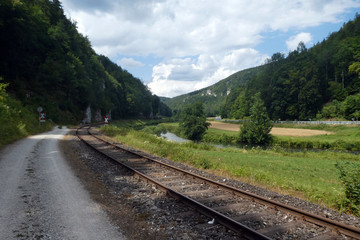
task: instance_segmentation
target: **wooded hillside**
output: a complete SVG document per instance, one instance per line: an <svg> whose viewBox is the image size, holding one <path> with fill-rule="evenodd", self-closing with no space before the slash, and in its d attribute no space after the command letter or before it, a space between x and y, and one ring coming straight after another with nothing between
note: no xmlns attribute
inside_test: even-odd
<svg viewBox="0 0 360 240"><path fill-rule="evenodd" d="M221 110L224 105L228 95L232 92L234 88L245 86L246 83L253 77L260 72L261 67L257 67L255 68L247 69L233 74L228 77L209 87L176 97L164 100L165 104L169 106L173 111L177 112L182 110L186 104L192 104L198 101L202 102L204 106L204 110L207 116L214 116L220 114Z"/></svg>
<svg viewBox="0 0 360 240"><path fill-rule="evenodd" d="M242 118L248 115L251 98L256 92L261 92L261 96L266 105L269 116L274 120L298 119L303 120L318 118L337 118L360 119L360 17L356 16L354 20L347 23L337 32L330 34L328 38L310 49L306 49L305 45L301 42L295 51L289 53L287 57L280 53L274 54L264 66L263 71L258 75L250 80L244 88L239 88L229 96L222 113L224 117Z"/></svg>
<svg viewBox="0 0 360 240"><path fill-rule="evenodd" d="M214 116L220 113L223 117L232 118L243 118L249 116L249 111L253 96L259 91L265 104L269 115L273 120L305 120L318 118L331 119L360 119L360 17L358 14L354 20L347 23L337 32L331 34L325 39L308 50L302 42L297 49L286 56L281 53L276 53L262 66L238 72L214 85L204 89L170 99L165 102L173 110L178 110L188 103L201 100L204 104L207 116ZM230 79L242 79L234 82ZM221 92L215 92L220 88Z"/></svg>
<svg viewBox="0 0 360 240"><path fill-rule="evenodd" d="M37 106L41 105L51 119L56 122L78 122L83 118L86 108L90 105L93 112L101 110L102 114L112 111L112 118L120 118L138 116L148 117L163 113L169 113L166 106L160 102L159 98L151 93L148 89L140 80L110 61L107 57L97 55L91 46L89 39L78 32L75 23L66 18L60 2L56 0L2 0L0 4L0 75L5 83L10 83L6 90L11 96L21 101L21 103L36 111Z"/></svg>

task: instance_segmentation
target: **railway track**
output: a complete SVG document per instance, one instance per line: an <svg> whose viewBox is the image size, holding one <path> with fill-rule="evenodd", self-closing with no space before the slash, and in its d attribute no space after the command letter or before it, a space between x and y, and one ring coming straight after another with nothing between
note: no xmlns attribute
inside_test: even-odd
<svg viewBox="0 0 360 240"><path fill-rule="evenodd" d="M90 131L91 127L77 129L77 136L88 145L104 155L119 163L124 167L132 171L134 175L156 185L160 189L164 191L169 195L179 199L213 220L214 224L221 224L239 234L239 236L251 239L360 239L360 229L347 225L288 206L248 192L223 184L214 181L184 170L164 163L150 157L145 156L139 152L126 150L101 138Z"/></svg>

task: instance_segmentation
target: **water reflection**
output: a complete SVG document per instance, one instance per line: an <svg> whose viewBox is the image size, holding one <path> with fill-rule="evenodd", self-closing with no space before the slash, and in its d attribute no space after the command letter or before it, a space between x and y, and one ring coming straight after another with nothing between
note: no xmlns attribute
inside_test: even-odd
<svg viewBox="0 0 360 240"><path fill-rule="evenodd" d="M161 137L162 137L170 141L178 142L180 143L184 142L188 142L191 140L184 139L170 132L166 132L168 133L161 133Z"/></svg>

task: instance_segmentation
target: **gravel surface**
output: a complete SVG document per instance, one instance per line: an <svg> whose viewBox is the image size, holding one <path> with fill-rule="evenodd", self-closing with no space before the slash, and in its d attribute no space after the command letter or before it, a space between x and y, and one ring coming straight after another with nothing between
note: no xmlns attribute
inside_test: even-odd
<svg viewBox="0 0 360 240"><path fill-rule="evenodd" d="M67 164L59 147L59 141L69 130L56 128L52 131L23 139L1 149L0 156L0 239L125 239L117 227L111 224L106 215L101 209L90 197Z"/></svg>

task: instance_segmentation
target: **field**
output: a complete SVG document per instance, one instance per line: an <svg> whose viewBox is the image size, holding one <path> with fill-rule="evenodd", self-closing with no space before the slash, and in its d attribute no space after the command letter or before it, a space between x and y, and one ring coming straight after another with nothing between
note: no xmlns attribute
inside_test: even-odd
<svg viewBox="0 0 360 240"><path fill-rule="evenodd" d="M333 134L333 133L329 131L319 130L309 129L305 129L287 128L273 127L270 133L271 134L277 136L295 136L300 137L309 136L322 135ZM240 131L239 124L234 124L222 122L213 121L209 121L210 124L211 122L210 128L218 129L222 130L231 131Z"/></svg>
<svg viewBox="0 0 360 240"><path fill-rule="evenodd" d="M359 156L346 152L341 152L325 150L323 151L290 150L275 146L266 150L259 147L245 148L217 148L211 145L205 144L185 143L181 144L167 141L152 134L150 130L156 131L160 129L169 128L176 129L177 123L167 123L154 126L144 126L141 131L138 122L136 131L127 125L123 129L124 123L120 123L118 128L111 126L102 129L109 135L113 135L116 140L128 145L141 149L147 152L198 167L222 176L238 179L242 181L256 185L275 191L296 196L315 203L322 204L335 209L341 210L342 203L345 201L345 188L340 178L340 173L336 166L337 162L348 162L359 163ZM229 136L236 136L238 132L216 129L209 129L208 135L218 134L222 135L228 132ZM330 137L338 136L350 130L347 128L343 128L339 129L333 127L335 133L327 136ZM356 128L352 128L352 132L359 130ZM292 126L286 126L291 129Z"/></svg>

